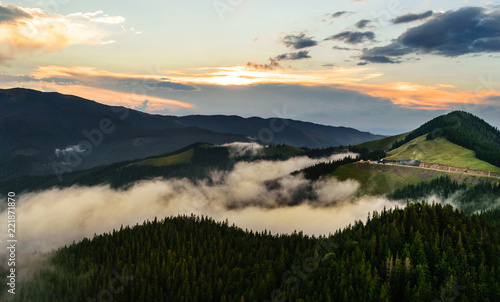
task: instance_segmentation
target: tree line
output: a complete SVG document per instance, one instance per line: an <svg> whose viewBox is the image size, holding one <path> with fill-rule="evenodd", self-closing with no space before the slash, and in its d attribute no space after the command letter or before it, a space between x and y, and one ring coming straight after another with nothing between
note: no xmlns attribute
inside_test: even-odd
<svg viewBox="0 0 500 302"><path fill-rule="evenodd" d="M49 267L38 272L29 282L20 286L16 301L126 301L272 301L333 301L500 301L500 255L499 210L477 215L468 215L447 205L420 203L410 203L403 209L395 208L369 214L366 223L357 221L341 230L337 230L327 237L312 237L296 232L289 235L272 234L268 231L256 232L241 229L224 222L217 222L207 217L183 216L147 221L143 225L128 226L62 248L52 253Z"/></svg>
<svg viewBox="0 0 500 302"><path fill-rule="evenodd" d="M468 213L485 210L495 206L500 199L500 186L498 182L494 181L484 181L474 184L459 183L451 180L449 176L444 176L428 181L423 181L417 184L410 184L396 190L387 197L394 200L406 200L417 201L426 199L432 196L445 200L450 198L463 210Z"/></svg>

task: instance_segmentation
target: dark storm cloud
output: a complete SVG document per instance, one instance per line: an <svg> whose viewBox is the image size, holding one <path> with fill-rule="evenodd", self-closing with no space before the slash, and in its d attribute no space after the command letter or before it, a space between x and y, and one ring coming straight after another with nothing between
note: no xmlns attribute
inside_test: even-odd
<svg viewBox="0 0 500 302"><path fill-rule="evenodd" d="M365 28L370 22L371 24L371 21L366 19L361 19L363 20L358 21L355 25L356 28L361 29Z"/></svg>
<svg viewBox="0 0 500 302"><path fill-rule="evenodd" d="M399 37L398 41L404 45L426 53L433 53L445 56L456 56L470 53L500 51L500 12L485 14L484 9L476 7L466 7L454 12L447 12L421 25L410 29Z"/></svg>
<svg viewBox="0 0 500 302"><path fill-rule="evenodd" d="M19 19L29 19L33 18L32 16L23 10L15 6L11 5L2 5L0 2L0 23L7 23L12 22Z"/></svg>
<svg viewBox="0 0 500 302"><path fill-rule="evenodd" d="M340 40L346 42L344 43L352 44L356 44L361 43L367 41L372 41L376 38L374 33L370 31L364 32L359 32L345 31L338 34L332 36L324 40Z"/></svg>
<svg viewBox="0 0 500 302"><path fill-rule="evenodd" d="M193 91L199 89L194 86L176 82L169 81L169 78L155 79L127 78L125 79L104 76L96 78L95 82L101 85L109 84L122 86L123 87L131 87L139 85L142 85L152 89L156 88L160 88L164 90L177 91ZM0 75L0 82L33 82L52 83L60 85L76 84L84 82L74 78L56 77L35 78L29 75Z"/></svg>
<svg viewBox="0 0 500 302"><path fill-rule="evenodd" d="M332 49L337 50L347 51L352 50L356 50L351 48L345 47L333 46Z"/></svg>
<svg viewBox="0 0 500 302"><path fill-rule="evenodd" d="M166 90L175 91L173 90L182 91L193 91L197 89L197 88L191 85L175 82L169 81L171 80L167 78L155 79L150 79L132 78L118 79L114 77L99 77L99 82L104 83L115 83L125 87L132 87L141 85L153 89L160 88Z"/></svg>
<svg viewBox="0 0 500 302"><path fill-rule="evenodd" d="M372 56L393 56L391 57L402 56L408 54L412 52L411 48L405 46L398 42L393 42L393 43L380 47L376 47L369 49L364 49L363 51L363 55Z"/></svg>
<svg viewBox="0 0 500 302"><path fill-rule="evenodd" d="M430 10L420 14L408 14L396 17L393 21L391 22L395 24L406 23L410 22L427 18L433 15L433 11L431 10Z"/></svg>
<svg viewBox="0 0 500 302"><path fill-rule="evenodd" d="M64 78L58 77L48 77L46 78L41 78L41 79L37 81L41 81L40 82L52 83L60 85L74 84L81 83L81 82L75 79Z"/></svg>
<svg viewBox="0 0 500 302"><path fill-rule="evenodd" d="M258 70L273 70L280 69L284 68L277 62L277 59L273 58L269 58L269 63L267 64L260 64L253 62L248 62L246 63L246 67L249 67Z"/></svg>
<svg viewBox="0 0 500 302"><path fill-rule="evenodd" d="M38 80L30 76L26 75L14 75L0 74L0 82L31 82L38 81Z"/></svg>
<svg viewBox="0 0 500 302"><path fill-rule="evenodd" d="M287 47L296 49L300 49L315 46L319 43L312 38L307 36L303 33L295 35L288 35L284 37L282 41Z"/></svg>
<svg viewBox="0 0 500 302"><path fill-rule="evenodd" d="M337 11L339 12L332 13L331 16L333 18L337 18L342 16L346 14L350 14L350 12L344 11Z"/></svg>
<svg viewBox="0 0 500 302"><path fill-rule="evenodd" d="M275 59L279 61L284 60L299 60L304 59L311 58L311 56L309 56L309 51L298 51L300 52L292 53L287 53L279 55Z"/></svg>
<svg viewBox="0 0 500 302"><path fill-rule="evenodd" d="M395 61L390 58L386 56L363 56L362 55L361 60L363 60L374 63L389 63L393 64L396 63L400 63L397 61ZM365 64L360 64L363 65L367 65Z"/></svg>
<svg viewBox="0 0 500 302"><path fill-rule="evenodd" d="M180 83L168 81L156 81L152 84L156 86L156 87L173 90L192 91L197 89L197 88L191 85Z"/></svg>
<svg viewBox="0 0 500 302"><path fill-rule="evenodd" d="M363 49L363 57L373 57L381 63L384 61L388 63L398 62L393 57L400 57L409 54L431 54L449 57L454 57L467 54L477 53L500 52L500 12L496 11L491 13L486 13L485 9L477 7L466 7L455 11L449 11L443 14L439 15L423 24L409 29L395 40L391 43L385 46L368 49Z"/></svg>

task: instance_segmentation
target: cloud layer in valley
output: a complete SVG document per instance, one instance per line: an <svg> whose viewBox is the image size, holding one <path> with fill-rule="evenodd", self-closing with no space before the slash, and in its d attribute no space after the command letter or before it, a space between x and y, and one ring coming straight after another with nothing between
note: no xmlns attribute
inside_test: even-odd
<svg viewBox="0 0 500 302"><path fill-rule="evenodd" d="M229 149L230 157L234 158L239 157L245 156L254 157L258 156L263 155L263 146L257 143L241 142L232 142L234 143L230 143L222 145L223 147L227 147Z"/></svg>
<svg viewBox="0 0 500 302"><path fill-rule="evenodd" d="M18 236L22 253L31 252L36 250L47 251L86 237L120 228L121 225L134 225L148 219L160 218L173 215L186 214L206 215L218 220L226 219L240 227L261 231L265 229L281 233L289 233L295 230L301 230L308 234L328 234L358 219L365 219L368 212L399 204L380 197L357 198L356 194L359 188L359 183L352 181L341 182L333 178L319 181L311 184L300 175L289 175L293 171L312 165L321 161L339 159L346 155L336 155L326 159L311 159L303 156L280 162L262 161L238 163L232 172L214 171L210 180L193 183L184 179L156 180L140 182L126 190L113 190L106 186L101 186L89 188L77 187L25 194L18 197ZM301 191L310 186L317 199L312 201L305 198L295 206L287 206L286 204L301 196Z"/></svg>

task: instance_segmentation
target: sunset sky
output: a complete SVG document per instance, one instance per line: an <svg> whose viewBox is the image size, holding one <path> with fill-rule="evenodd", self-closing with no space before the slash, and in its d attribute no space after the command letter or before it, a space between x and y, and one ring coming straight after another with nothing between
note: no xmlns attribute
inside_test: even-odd
<svg viewBox="0 0 500 302"><path fill-rule="evenodd" d="M380 134L394 134L409 130L434 117L453 110L466 110L500 128L500 6L498 1L450 0L425 1L369 0L326 1L264 0L149 0L143 1L119 0L28 0L0 2L0 88L23 87L75 95L112 105L121 105L150 113L175 115L212 114L290 118L337 126L347 126Z"/></svg>

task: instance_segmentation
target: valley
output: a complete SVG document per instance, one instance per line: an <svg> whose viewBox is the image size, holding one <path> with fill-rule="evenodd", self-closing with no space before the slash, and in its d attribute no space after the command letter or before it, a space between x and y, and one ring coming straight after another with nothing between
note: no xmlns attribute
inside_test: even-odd
<svg viewBox="0 0 500 302"><path fill-rule="evenodd" d="M0 302L439 302L500 302L500 1L469 0L413 1L372 0L264 1L221 0L203 1L134 1L0 0Z"/></svg>
<svg viewBox="0 0 500 302"><path fill-rule="evenodd" d="M63 285L68 279L73 284L84 282L87 286L63 295L77 300L83 296L90 297L100 283L113 282L115 267L121 270L121 275L130 277L116 296L116 300L161 298L178 300L208 297L214 301L233 300L243 297L266 299L271 291L285 297L307 297L321 300L324 291L338 295L345 291L329 282L321 283L333 271L339 273L333 278L350 286L349 295L365 299L377 297L430 297L446 293L457 271L469 271L469 262L459 257L450 265L444 264L456 248L471 257L495 266L496 245L488 246L492 254L478 257L470 246L479 240L475 233L465 234L472 224L495 242L499 242L497 218L500 204L499 169L489 157L477 158L478 149L473 150L449 141L456 134L428 127L439 123L431 121L414 131L354 145L315 148L286 144L264 144L260 141L196 142L175 150L143 157L52 175L21 175L0 180L0 192L16 191L20 201L17 210L24 218L19 222L22 236L27 242L21 255L22 268L37 260L41 268L30 272L36 281L22 282L20 297L37 301L31 294L35 292L39 300L54 300L72 285ZM284 269L300 265L300 259L311 259L314 270L306 267L291 274L308 273L308 278L324 288L320 293L315 286L290 287L294 279L278 282ZM500 272L492 271L488 278L477 275L453 284L457 287L477 281L489 288L478 291L464 291L463 297L496 297L497 276ZM485 137L499 137L498 130L482 127L490 130L475 136L487 148L498 144L496 138L485 144ZM462 119L471 120L465 112L453 112L443 119L461 122L461 132L470 131ZM141 289L154 265L161 268L146 291ZM365 282L339 276L353 270L363 273ZM182 238L167 242L153 234L166 233ZM458 219L452 226L460 229L459 233L448 233L449 219ZM147 243L142 249L125 245L138 240ZM205 276L209 272L221 282L212 283ZM429 225L446 235L435 237ZM462 238L460 247L446 242L456 242L457 236ZM190 263L194 259L206 263L199 267ZM248 259L239 247L255 255ZM442 278L436 281L427 276L441 274ZM207 264L208 259L218 259L213 266ZM255 276L243 282L243 274ZM60 217L56 220L39 219L52 216ZM130 259L132 253L144 261ZM135 143L149 144L146 138ZM67 272L63 276L59 272L63 266ZM221 264L222 259L229 259L228 264ZM485 123L472 118L475 124ZM133 252L123 253L125 247ZM193 240L201 236L205 241Z"/></svg>

